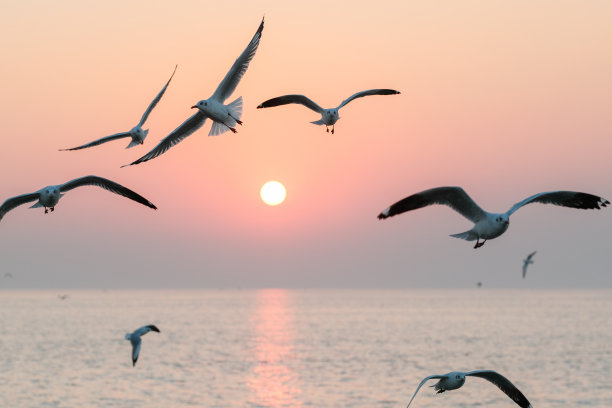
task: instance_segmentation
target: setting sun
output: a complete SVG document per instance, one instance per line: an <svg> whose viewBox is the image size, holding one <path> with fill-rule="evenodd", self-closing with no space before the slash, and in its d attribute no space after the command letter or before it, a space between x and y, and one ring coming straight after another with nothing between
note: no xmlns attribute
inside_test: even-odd
<svg viewBox="0 0 612 408"><path fill-rule="evenodd" d="M286 196L286 190L284 186L280 182L276 181L269 181L263 185L260 191L260 195L264 203L273 206L277 205L283 202Z"/></svg>

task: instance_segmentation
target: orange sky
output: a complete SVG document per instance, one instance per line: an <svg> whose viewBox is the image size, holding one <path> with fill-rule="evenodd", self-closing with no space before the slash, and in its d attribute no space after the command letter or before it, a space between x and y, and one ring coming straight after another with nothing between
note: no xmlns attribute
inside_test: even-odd
<svg viewBox="0 0 612 408"><path fill-rule="evenodd" d="M578 211L534 205L515 213L508 233L475 252L468 243L446 236L468 229L469 223L446 208L426 209L383 222L374 218L379 211L404 196L438 185L462 185L486 210L502 211L535 192L561 189L578 190L612 198L609 161L611 147L612 3L605 1L383 1L360 6L348 1L315 1L302 5L284 1L236 2L59 2L26 1L5 3L0 14L0 75L4 80L0 101L0 129L4 142L0 155L0 200L88 174L110 178L137 191L160 207L156 212L92 187L71 192L49 217L23 206L7 214L0 224L0 250L6 268L22 274L24 286L414 286L470 286L478 280L504 285L522 284L512 275L526 253L538 248L542 271L534 285L612 286L609 274L612 213ZM208 138L210 123L162 156L136 167L118 168L140 157L193 113L189 107L210 95L253 35L264 13L266 21L259 50L230 101L244 96L244 124L237 133ZM288 93L304 93L326 108L336 106L353 92L372 88L394 88L402 95L364 97L343 108L334 136L309 123L319 116L299 105L256 110L265 99ZM56 151L132 128L178 63L179 67L166 93L144 127L151 129L144 146L126 150L127 140L75 152ZM258 198L261 185L272 178L285 184L288 194L285 204L269 208ZM577 268L587 269L578 282L574 276ZM454 269L469 271L460 278Z"/></svg>

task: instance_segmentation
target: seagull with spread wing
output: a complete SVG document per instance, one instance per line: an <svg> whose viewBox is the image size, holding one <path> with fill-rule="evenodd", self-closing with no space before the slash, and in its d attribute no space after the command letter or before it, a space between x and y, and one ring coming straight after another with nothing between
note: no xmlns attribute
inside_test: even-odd
<svg viewBox="0 0 612 408"><path fill-rule="evenodd" d="M131 190L113 181L100 177L91 175L69 181L60 185L47 186L35 192L14 197L7 199L0 207L0 221L7 212L23 204L36 201L32 208L44 207L45 213L52 212L60 199L65 193L78 187L86 186L90 185L99 187L137 202L153 209L158 208L148 200Z"/></svg>
<svg viewBox="0 0 612 408"><path fill-rule="evenodd" d="M128 132L123 132L108 136L102 138L86 144L77 147L65 149L60 149L60 151L67 151L83 149L99 145L111 141L129 137L132 139L126 149L143 144L146 137L150 129L144 130L142 128L152 111L161 99L165 92L176 71L177 67L176 65L175 68L170 78L162 89L148 107L141 119L139 123Z"/></svg>
<svg viewBox="0 0 612 408"><path fill-rule="evenodd" d="M210 118L213 122L209 136L215 136L226 132L230 130L236 134L236 124L242 125L241 117L242 113L242 96L227 105L223 103L234 91L247 69L258 48L264 26L264 21L262 18L259 28L246 48L234 63L211 97L200 101L190 108L198 110L190 117L161 141L155 148L137 160L122 167L138 164L155 158L161 155L203 126L206 119Z"/></svg>
<svg viewBox="0 0 612 408"><path fill-rule="evenodd" d="M526 276L527 269L529 264L533 264L534 262L532 259L532 258L536 253L538 251L535 251L533 252L527 256L527 258L523 260L524 263L522 269L522 274L523 280Z"/></svg>
<svg viewBox="0 0 612 408"><path fill-rule="evenodd" d="M522 408L532 408L532 406L525 396L504 376L492 370L478 370L465 373L463 372L452 372L442 375L431 375L422 380L407 406L408 408L422 386L430 379L438 379L439 381L432 386L437 393L458 389L464 385L466 376L471 376L483 378L495 385L509 397L518 405Z"/></svg>
<svg viewBox="0 0 612 408"><path fill-rule="evenodd" d="M465 232L451 235L453 237L464 239L468 241L476 241L474 248L480 248L488 239L493 239L503 234L508 228L510 215L525 205L532 203L550 204L579 209L599 209L611 203L607 200L591 194L569 191L558 191L538 193L515 204L506 213L490 213L481 209L461 187L439 187L420 192L405 198L388 207L377 216L380 220L409 211L435 204L447 205L475 224L473 228Z"/></svg>
<svg viewBox="0 0 612 408"><path fill-rule="evenodd" d="M372 95L389 95L400 94L400 92L392 89L372 89L369 90L358 92L343 101L338 107L329 109L324 109L306 96L297 94L285 95L270 99L262 103L257 107L258 109L278 106L288 104L300 104L320 114L321 114L321 119L316 121L309 122L318 125L326 125L326 131L329 132L329 126L332 126L331 133L334 134L334 127L336 122L340 119L339 114L339 109L355 99Z"/></svg>
<svg viewBox="0 0 612 408"><path fill-rule="evenodd" d="M142 341L141 337L151 331L160 332L160 330L154 325L148 325L140 328L136 330L132 333L128 333L125 335L125 339L130 341L132 345L132 357L133 365L134 367L138 359L141 347Z"/></svg>

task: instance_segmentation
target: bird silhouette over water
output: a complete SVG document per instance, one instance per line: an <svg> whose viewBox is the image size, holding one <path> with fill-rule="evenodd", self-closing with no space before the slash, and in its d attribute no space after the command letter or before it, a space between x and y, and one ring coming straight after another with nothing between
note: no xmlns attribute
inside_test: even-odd
<svg viewBox="0 0 612 408"><path fill-rule="evenodd" d="M410 401L407 406L408 408L414 399L421 387L430 379L438 379L439 381L432 386L437 393L441 393L457 389L463 386L467 376L479 377L487 380L495 385L518 405L522 408L532 408L531 404L518 388L517 388L504 376L492 370L478 370L465 373L456 371L441 375L432 375L424 378L417 388Z"/></svg>
<svg viewBox="0 0 612 408"><path fill-rule="evenodd" d="M132 347L132 357L133 365L134 367L138 359L141 347L142 341L141 337L151 331L158 332L159 334L160 330L154 325L148 325L140 328L136 330L132 333L127 333L125 336L126 340L130 340Z"/></svg>

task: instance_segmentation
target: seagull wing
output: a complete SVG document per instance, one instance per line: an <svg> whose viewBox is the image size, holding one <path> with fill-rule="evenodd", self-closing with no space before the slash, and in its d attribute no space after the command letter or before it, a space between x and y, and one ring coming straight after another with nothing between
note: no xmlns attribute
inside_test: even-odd
<svg viewBox="0 0 612 408"><path fill-rule="evenodd" d="M142 336L147 333L151 331L160 332L160 330L154 325L148 325L140 328L133 332L138 336Z"/></svg>
<svg viewBox="0 0 612 408"><path fill-rule="evenodd" d="M128 137L131 137L131 134L128 132L119 133L104 137L86 144L72 148L62 149L58 149L61 151L66 151L77 150L91 147L95 146L111 141Z"/></svg>
<svg viewBox="0 0 612 408"><path fill-rule="evenodd" d="M132 345L132 355L133 367L136 364L139 354L141 348L142 340L139 336L133 336L129 339Z"/></svg>
<svg viewBox="0 0 612 408"><path fill-rule="evenodd" d="M415 392L409 402L407 406L407 408L408 408L413 400L420 389L428 380L433 379L441 379L445 377L444 375L432 375L423 379L417 388Z"/></svg>
<svg viewBox="0 0 612 408"><path fill-rule="evenodd" d="M522 268L522 274L523 280L526 276L527 268L529 263L525 260Z"/></svg>
<svg viewBox="0 0 612 408"><path fill-rule="evenodd" d="M386 209L378 215L378 219L384 219L404 212L421 208L435 204L447 205L468 219L475 223L487 215L469 196L461 187L439 187L420 192L405 198L397 202Z"/></svg>
<svg viewBox="0 0 612 408"><path fill-rule="evenodd" d="M303 95L292 94L290 95L285 95L270 99L264 102L257 106L258 109L271 107L294 103L303 105L312 110L323 115L324 109L310 99Z"/></svg>
<svg viewBox="0 0 612 408"><path fill-rule="evenodd" d="M530 408L532 407L530 403L522 393L506 378L502 375L492 370L479 370L475 371L472 371L465 374L467 376L473 376L483 378L494 384L502 391L522 408Z"/></svg>
<svg viewBox="0 0 612 408"><path fill-rule="evenodd" d="M372 95L389 95L400 94L400 92L395 90L389 89L373 89L369 90L358 92L346 99L339 105L337 109L341 108L353 100L359 98Z"/></svg>
<svg viewBox="0 0 612 408"><path fill-rule="evenodd" d="M129 164L122 166L123 167L134 165L153 159L161 155L171 148L196 131L202 126L207 118L205 114L198 110L198 112L194 114L185 121L177 128L160 142L149 152L137 160Z"/></svg>
<svg viewBox="0 0 612 408"><path fill-rule="evenodd" d="M246 71L257 50L261 37L264 26L264 19L262 19L260 26L250 42L240 56L236 60L212 96L212 98L220 102L224 101L233 93L242 77Z"/></svg>
<svg viewBox="0 0 612 408"><path fill-rule="evenodd" d="M528 255L527 260L528 261L530 261L534 255L535 255L537 251L536 251L532 252L532 253Z"/></svg>
<svg viewBox="0 0 612 408"><path fill-rule="evenodd" d="M155 98L150 104L145 112L142 117L138 125L142 127L150 114L155 107L161 99L165 92L176 71L178 65L176 65L172 75L165 85Z"/></svg>
<svg viewBox="0 0 612 408"><path fill-rule="evenodd" d="M78 187L89 185L97 186L140 203L153 209L157 209L157 207L149 201L135 192L115 182L101 177L91 175L72 180L60 186L60 192L66 192Z"/></svg>
<svg viewBox="0 0 612 408"><path fill-rule="evenodd" d="M586 193L569 191L555 191L553 192L545 192L536 194L524 200L513 205L511 209L507 213L507 215L511 215L520 208L525 205L532 203L554 204L555 205L579 209L599 209L610 204L609 201L601 197Z"/></svg>
<svg viewBox="0 0 612 408"><path fill-rule="evenodd" d="M0 207L0 221L6 213L11 210L23 204L30 202L35 201L39 199L39 194L38 192L32 193L21 195L7 199Z"/></svg>

